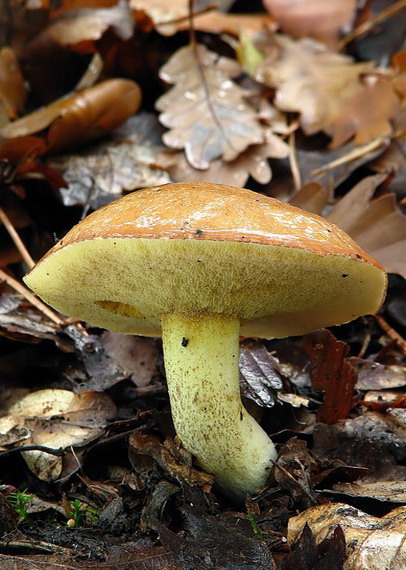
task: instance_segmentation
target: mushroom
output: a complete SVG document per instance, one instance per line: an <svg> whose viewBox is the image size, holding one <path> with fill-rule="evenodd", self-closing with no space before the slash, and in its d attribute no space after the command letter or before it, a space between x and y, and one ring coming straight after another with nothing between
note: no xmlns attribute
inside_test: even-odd
<svg viewBox="0 0 406 570"><path fill-rule="evenodd" d="M25 278L26 284L50 305L65 314L115 332L162 337L166 372L173 419L176 431L184 447L194 455L202 468L215 475L217 484L229 496L239 499L263 487L277 453L270 438L242 405L239 387L239 335L272 338L304 334L326 326L341 324L379 309L386 291L386 275L382 266L355 244L347 234L321 217L249 190L208 183L178 183L137 191L99 209L78 224L42 258Z"/></svg>

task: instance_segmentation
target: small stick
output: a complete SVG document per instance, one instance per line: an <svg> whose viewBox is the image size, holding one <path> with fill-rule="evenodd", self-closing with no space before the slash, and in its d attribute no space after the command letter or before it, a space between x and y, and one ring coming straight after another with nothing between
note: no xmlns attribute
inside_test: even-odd
<svg viewBox="0 0 406 570"><path fill-rule="evenodd" d="M5 282L16 291L22 295L26 299L40 311L56 324L61 327L66 326L66 323L64 319L58 315L40 300L23 285L17 280L8 274L2 269L0 267L0 280Z"/></svg>
<svg viewBox="0 0 406 570"><path fill-rule="evenodd" d="M376 17L369 21L365 22L360 25L354 30L341 39L338 44L338 50L342 49L350 42L354 39L360 36L365 34L378 24L382 22L404 8L406 5L406 0L400 0L378 14Z"/></svg>
<svg viewBox="0 0 406 570"><path fill-rule="evenodd" d="M375 319L383 331L394 341L395 341L398 346L403 353L406 354L406 341L397 331L393 329L381 315L375 315Z"/></svg>
<svg viewBox="0 0 406 570"><path fill-rule="evenodd" d="M24 244L5 211L0 206L0 219L13 241L15 245L29 269L31 269L34 267L35 263Z"/></svg>
<svg viewBox="0 0 406 570"><path fill-rule="evenodd" d="M297 159L296 149L295 142L295 131L290 133L289 140L289 158L291 170L295 188L296 191L301 188L301 178L300 171Z"/></svg>

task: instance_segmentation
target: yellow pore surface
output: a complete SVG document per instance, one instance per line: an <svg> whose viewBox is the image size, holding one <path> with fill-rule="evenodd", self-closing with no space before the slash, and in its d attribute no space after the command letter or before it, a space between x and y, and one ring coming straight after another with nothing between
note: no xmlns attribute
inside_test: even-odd
<svg viewBox="0 0 406 570"><path fill-rule="evenodd" d="M64 314L116 332L155 336L161 335L160 319L163 314L220 314L241 319L241 335L268 338L302 334L324 327L347 322L359 316L378 311L385 292L386 276L381 269L364 261L338 255L321 255L298 248L238 242L183 239L112 238L95 238L69 244L45 257L25 278L25 283L50 305Z"/></svg>

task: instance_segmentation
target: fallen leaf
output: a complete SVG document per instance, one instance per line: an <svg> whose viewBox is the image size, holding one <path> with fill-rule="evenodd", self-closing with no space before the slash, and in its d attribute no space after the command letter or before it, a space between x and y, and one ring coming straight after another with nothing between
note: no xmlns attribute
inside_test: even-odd
<svg viewBox="0 0 406 570"><path fill-rule="evenodd" d="M276 89L274 104L281 110L300 113L300 125L306 134L310 135L323 131L333 139L330 147L334 148L343 144L353 137L356 144L365 144L376 138L390 134L393 130L390 122L400 110L400 101L390 80L373 69L371 63L356 63L347 56L327 51L325 46L308 38L295 41L287 36L274 35L268 49L268 54L256 73L257 80Z"/></svg>
<svg viewBox="0 0 406 570"><path fill-rule="evenodd" d="M211 568L228 569L248 568L252 570L275 570L276 566L265 543L258 539L247 521L229 519L223 520L208 514L193 504L182 508L182 517L187 532L177 534L160 522L156 523L161 543L169 550L177 554L179 558L180 568Z"/></svg>
<svg viewBox="0 0 406 570"><path fill-rule="evenodd" d="M358 570L362 568L374 569L383 568L393 568L400 569L406 567L406 507L399 507L381 518L374 517L346 504L340 503L316 506L290 519L288 527L288 541L291 545L297 541L305 526L309 526L313 533L317 544L332 535L338 524L342 529L347 543L346 552L346 558L343 566L344 570Z"/></svg>
<svg viewBox="0 0 406 570"><path fill-rule="evenodd" d="M378 482L362 482L338 483L332 486L333 491L346 495L352 498L370 498L384 502L406 504L406 481L380 481Z"/></svg>
<svg viewBox="0 0 406 570"><path fill-rule="evenodd" d="M279 366L278 360L270 354L262 343L258 342L246 341L240 347L240 383L242 386L244 395L255 402L262 407L273 407L275 403L275 392L282 388L281 372Z"/></svg>
<svg viewBox="0 0 406 570"><path fill-rule="evenodd" d="M213 160L207 169L201 170L193 167L188 161L183 152L161 152L157 160L158 165L167 170L174 181L185 182L212 182L244 188L249 176L261 184L267 184L272 179L272 169L267 158L285 158L288 153L288 146L269 129L265 128L263 132L265 143L250 146L233 160L227 161L220 159Z"/></svg>
<svg viewBox="0 0 406 570"><path fill-rule="evenodd" d="M353 20L356 8L356 0L330 0L328 3L323 0L263 0L263 4L265 8L275 19L284 32L294 37L311 37L330 45L334 45L338 40L340 32L344 29L348 29Z"/></svg>
<svg viewBox="0 0 406 570"><path fill-rule="evenodd" d="M63 17L57 18L58 11L53 12L54 19L37 40L38 41L47 41L51 40L60 45L67 45L76 46L87 43L85 51L90 49L90 43L94 42L100 38L107 29L112 28L117 36L125 41L130 38L133 32L133 21L128 4L125 0L120 0L115 2L108 2L106 6L102 7L100 3L94 7L89 6L89 2L72 5L69 8L65 7Z"/></svg>
<svg viewBox="0 0 406 570"><path fill-rule="evenodd" d="M49 157L46 162L48 166L60 173L66 182L65 187L60 190L63 202L65 206L84 205L84 210L95 209L121 196L126 191L168 183L170 179L166 172L156 166L156 155L163 145L155 139L154 133L160 134L160 127L156 118L149 113L142 112L129 119L106 139L99 143L88 145L83 152Z"/></svg>
<svg viewBox="0 0 406 570"><path fill-rule="evenodd" d="M0 134L7 139L26 137L47 129L45 139L48 152L56 152L70 147L102 136L108 133L123 122L138 110L141 100L141 90L135 82L123 79L111 79L57 101L18 120L11 123L0 130Z"/></svg>
<svg viewBox="0 0 406 570"><path fill-rule="evenodd" d="M364 249L382 263L388 272L398 273L406 278L406 262L404 254L406 242L406 217L397 207L395 197L392 193L388 192L376 198L373 198L376 188L386 179L386 174L363 178L356 186L337 202L326 217L330 221L336 224L343 229Z"/></svg>
<svg viewBox="0 0 406 570"><path fill-rule="evenodd" d="M376 362L355 357L350 357L350 361L353 367L356 369L358 376L357 388L360 390L387 390L406 386L406 366L398 365L386 365Z"/></svg>
<svg viewBox="0 0 406 570"><path fill-rule="evenodd" d="M161 69L160 75L163 80L175 86L157 100L156 107L160 112L160 122L170 129L163 137L164 142L171 148L180 149L184 148L187 159L194 168L207 169L212 161L221 157L226 161L232 161L249 146L264 142L264 134L255 110L246 102L247 93L230 79L240 73L240 66L233 60L219 56L202 45L192 44L177 51Z"/></svg>
<svg viewBox="0 0 406 570"><path fill-rule="evenodd" d="M185 21L187 29L189 24L189 0L173 0L169 3L165 0L129 0L129 7L136 12L145 13L151 20L153 26L157 32L163 35L168 36L175 34L179 29L185 28ZM193 3L193 10L196 12L203 10L208 6L215 7L218 2L214 2L211 0L198 0Z"/></svg>
<svg viewBox="0 0 406 570"><path fill-rule="evenodd" d="M313 389L323 392L323 402L316 415L317 420L329 424L334 423L340 419L346 418L355 401L354 389L357 381L357 374L347 357L349 346L338 340L326 329L305 337L304 347L310 361L310 376Z"/></svg>
<svg viewBox="0 0 406 570"><path fill-rule="evenodd" d="M70 391L55 389L47 389L28 394L10 407L7 415L0 418L0 430L2 434L7 435L9 431L15 427L28 429L29 436L17 442L19 447L32 446L38 446L56 450L85 445L101 436L108 419L112 419L116 413L116 408L110 398L105 393L87 391L76 395ZM41 479L49 482L57 480L63 472L63 456L40 450L31 450L27 451L23 449L21 453L30 469Z"/></svg>
<svg viewBox="0 0 406 570"><path fill-rule="evenodd" d="M202 471L196 469L192 467L192 459L190 454L184 450L181 450L173 441L168 439L163 444L157 436L135 432L131 434L129 441L130 449L130 459L136 471L143 471L138 457L145 456L153 458L162 469L167 472L169 476L181 483L204 488L209 491L214 481L214 476Z"/></svg>
<svg viewBox="0 0 406 570"><path fill-rule="evenodd" d="M400 100L395 92L393 84L384 77L371 75L360 79L359 88L352 96L345 99L327 132L333 137L329 148L337 148L353 137L355 144L360 145L366 144L378 137L390 135L393 130L391 122L400 110Z"/></svg>
<svg viewBox="0 0 406 570"><path fill-rule="evenodd" d="M18 114L22 112L27 98L27 92L16 55L10 47L5 46L1 48L0 53L0 101L5 109L8 119L13 120L17 118Z"/></svg>
<svg viewBox="0 0 406 570"><path fill-rule="evenodd" d="M331 537L325 539L317 545L313 533L308 524L305 525L299 537L291 546L291 553L284 557L280 566L280 570L307 570L311 568L313 570L320 570L328 568L334 568L334 570L342 570L345 557L346 541L342 530L340 526L336 527Z"/></svg>
<svg viewBox="0 0 406 570"><path fill-rule="evenodd" d="M402 464L406 457L406 428L404 424L405 409L401 411L400 421L390 412L398 412L398 410L392 410L381 414L377 412L367 412L355 418L340 421L332 425L317 423L314 428L313 433L314 444L313 453L319 457L342 459L346 464L362 466L369 468L373 474L387 466L399 467L402 472Z"/></svg>

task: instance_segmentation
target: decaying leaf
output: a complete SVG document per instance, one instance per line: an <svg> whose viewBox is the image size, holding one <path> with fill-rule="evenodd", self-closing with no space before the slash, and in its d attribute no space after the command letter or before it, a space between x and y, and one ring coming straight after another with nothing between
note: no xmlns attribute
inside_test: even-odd
<svg viewBox="0 0 406 570"><path fill-rule="evenodd" d="M328 44L334 44L338 40L339 34L342 30L350 25L353 19L356 7L356 0L329 0L329 3L324 0L263 0L264 7L270 12L285 33L289 34L294 37L311 37Z"/></svg>
<svg viewBox="0 0 406 570"><path fill-rule="evenodd" d="M406 507L399 507L381 518L374 517L346 504L341 503L316 506L290 519L288 527L288 542L293 545L298 539L306 524L310 527L318 544L323 540L331 536L338 524L342 529L347 543L346 556L343 568L347 570L358 570L362 568L374 569L385 568L399 569L406 567Z"/></svg>
<svg viewBox="0 0 406 570"><path fill-rule="evenodd" d="M47 389L31 393L24 397L9 408L7 415L0 418L0 432L6 437L11 430L27 430L26 436L16 442L17 447L26 446L36 446L45 447L55 451L77 446L83 446L103 435L103 428L109 419L114 418L117 409L109 397L105 393L88 391L77 394L69 391L56 389ZM63 467L63 457L59 454L54 454L39 450L22 451L22 455L30 469L41 479L49 482L54 481L61 475Z"/></svg>
<svg viewBox="0 0 406 570"><path fill-rule="evenodd" d="M300 124L307 136L323 131L332 138L332 147L339 146L354 136L357 143L362 144L390 133L392 128L389 122L400 109L400 101L390 80L374 71L370 63L356 63L347 56L327 51L324 45L307 38L295 41L287 36L275 35L270 40L269 53L258 69L256 76L259 81L276 89L275 104L279 109L300 113ZM371 98L373 102L370 108Z"/></svg>
<svg viewBox="0 0 406 570"><path fill-rule="evenodd" d="M48 152L56 152L99 137L108 133L131 116L138 110L141 100L141 90L135 82L123 79L111 79L59 100L20 119L11 123L0 130L0 134L7 139L13 139L38 134L47 129L45 136L46 148Z"/></svg>
<svg viewBox="0 0 406 570"><path fill-rule="evenodd" d="M195 169L208 169L212 161L221 157L226 161L231 161L251 145L264 143L264 134L255 111L246 101L246 92L230 79L240 73L240 67L235 61L219 56L202 45L192 44L177 51L161 69L160 75L163 80L175 86L157 100L156 107L161 113L160 122L170 129L163 137L164 142L171 148L180 149L185 148L186 158Z"/></svg>
<svg viewBox="0 0 406 570"><path fill-rule="evenodd" d="M183 449L179 447L176 443L169 439L162 443L157 436L139 433L135 431L130 437L130 458L136 471L142 472L142 462L140 462L140 457L145 456L153 458L162 469L167 472L169 476L181 483L186 483L189 485L201 487L207 491L209 491L214 481L214 476L202 471L193 468L191 455Z"/></svg>

